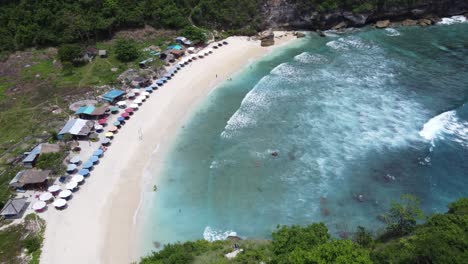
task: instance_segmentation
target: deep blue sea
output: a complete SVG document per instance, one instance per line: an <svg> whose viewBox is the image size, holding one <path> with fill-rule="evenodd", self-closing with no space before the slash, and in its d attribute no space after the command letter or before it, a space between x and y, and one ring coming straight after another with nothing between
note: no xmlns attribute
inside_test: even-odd
<svg viewBox="0 0 468 264"><path fill-rule="evenodd" d="M151 250L153 241L164 243L197 239L220 239L233 232L244 238L268 238L278 225L305 224L323 221L334 236L354 231L359 224L378 232L384 225L378 219L401 194L413 194L419 198L426 213L447 211L447 204L460 197L468 196L468 22L422 28L412 27L378 30L368 28L352 30L344 34L330 33L326 39L313 34L279 50L248 66L212 93L180 132L168 156L152 202L145 229L145 243Z"/></svg>

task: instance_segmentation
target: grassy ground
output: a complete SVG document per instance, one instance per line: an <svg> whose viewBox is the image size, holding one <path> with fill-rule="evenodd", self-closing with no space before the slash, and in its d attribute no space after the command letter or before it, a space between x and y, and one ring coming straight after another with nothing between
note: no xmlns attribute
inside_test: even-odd
<svg viewBox="0 0 468 264"><path fill-rule="evenodd" d="M26 216L23 223L14 225L0 231L0 263L9 263L13 264L20 263L39 263L39 260L41 252L41 247L43 240L43 235L45 228L45 221L36 215L31 213L30 215ZM25 255L22 255L24 251Z"/></svg>
<svg viewBox="0 0 468 264"><path fill-rule="evenodd" d="M8 183L20 168L9 165L16 157L17 161L24 152L28 151L38 143L46 141L53 131L58 131L71 113L68 109L70 103L83 99L84 95L99 95L95 88L104 85L117 85L117 78L121 73L129 68L138 68L138 61L151 57L148 52L143 52L142 49L151 45L157 45L163 49L170 44L171 34L166 32L161 35L153 30L150 34L133 31L126 36L136 40L141 51L140 57L131 63L123 63L117 60L113 51L113 40L96 43L96 48L107 50L108 58L96 58L89 63L79 67L75 67L70 71L64 71L56 56L57 52L56 48L38 49L33 49L13 54L5 61L0 62L0 208L9 197ZM162 62L157 60L156 64L161 66Z"/></svg>

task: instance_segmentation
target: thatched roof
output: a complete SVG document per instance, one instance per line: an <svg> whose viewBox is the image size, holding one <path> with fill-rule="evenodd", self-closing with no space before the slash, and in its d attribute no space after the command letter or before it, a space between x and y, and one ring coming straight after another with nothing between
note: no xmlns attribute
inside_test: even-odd
<svg viewBox="0 0 468 264"><path fill-rule="evenodd" d="M29 170L25 170L18 172L16 176L10 181L9 185L16 188L21 187L28 184L33 184L42 183L46 181L51 171L47 170L42 171L42 170L31 169Z"/></svg>
<svg viewBox="0 0 468 264"><path fill-rule="evenodd" d="M0 210L0 215L5 216L15 216L21 213L26 205L27 201L27 198L14 198L7 201L7 202L1 211Z"/></svg>

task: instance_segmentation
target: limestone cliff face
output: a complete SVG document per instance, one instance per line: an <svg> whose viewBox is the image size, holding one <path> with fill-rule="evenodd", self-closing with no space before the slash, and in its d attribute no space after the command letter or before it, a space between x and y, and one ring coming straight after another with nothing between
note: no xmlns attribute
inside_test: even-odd
<svg viewBox="0 0 468 264"><path fill-rule="evenodd" d="M461 14L468 12L468 0L422 0L420 3L408 6L385 6L373 11L365 13L354 13L350 10L342 10L334 12L318 12L315 6L304 1L290 0L264 0L261 6L262 27L266 28L271 27L275 28L296 29L328 29L339 23L344 22L349 26L361 26L383 19L402 20L408 18L416 19L431 15L442 17Z"/></svg>

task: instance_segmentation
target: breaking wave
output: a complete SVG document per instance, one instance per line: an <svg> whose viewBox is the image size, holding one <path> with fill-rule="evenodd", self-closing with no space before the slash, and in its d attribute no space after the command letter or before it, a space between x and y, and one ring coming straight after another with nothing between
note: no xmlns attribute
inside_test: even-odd
<svg viewBox="0 0 468 264"><path fill-rule="evenodd" d="M213 228L209 226L206 226L204 230L203 235L204 239L211 242L220 240L224 240L227 239L228 236L237 236L237 233L231 230L227 231L218 230Z"/></svg>
<svg viewBox="0 0 468 264"><path fill-rule="evenodd" d="M461 15L459 16L453 16L449 18L442 18L442 20L436 24L443 25L450 25L458 23L464 23L468 20L467 19L465 16Z"/></svg>
<svg viewBox="0 0 468 264"><path fill-rule="evenodd" d="M385 31L388 36L399 36L402 34L399 31L393 28L386 28Z"/></svg>
<svg viewBox="0 0 468 264"><path fill-rule="evenodd" d="M434 117L424 124L423 129L419 133L420 136L429 141L430 141L433 146L435 146L435 140L440 140L449 139L452 141L456 142L465 147L468 147L468 122L460 119L457 114L456 110L455 110L445 112Z"/></svg>

